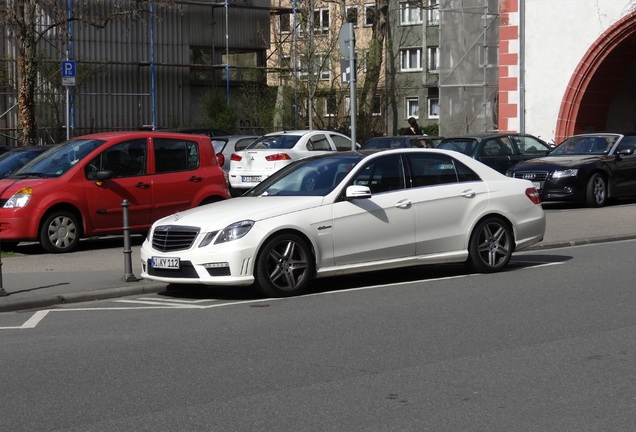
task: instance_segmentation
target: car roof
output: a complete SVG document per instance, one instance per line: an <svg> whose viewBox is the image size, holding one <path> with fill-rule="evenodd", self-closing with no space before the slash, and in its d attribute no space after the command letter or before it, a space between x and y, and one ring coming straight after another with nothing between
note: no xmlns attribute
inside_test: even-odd
<svg viewBox="0 0 636 432"><path fill-rule="evenodd" d="M205 136L203 135L173 132L155 131L113 131L109 132L103 132L83 135L72 138L72 139L95 139L108 140L128 136L132 138L155 137L170 137L184 139L187 137L198 136Z"/></svg>

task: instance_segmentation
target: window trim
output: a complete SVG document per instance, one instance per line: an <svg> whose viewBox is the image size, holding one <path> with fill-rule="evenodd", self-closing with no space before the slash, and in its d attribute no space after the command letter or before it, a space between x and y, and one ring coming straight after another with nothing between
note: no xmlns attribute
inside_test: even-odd
<svg viewBox="0 0 636 432"><path fill-rule="evenodd" d="M406 116L405 116L407 119L411 117L416 118L414 119L419 119L419 97L417 96L409 96L405 97L405 110ZM411 110L409 109L411 105L410 102L415 102L417 107L417 114L413 114Z"/></svg>
<svg viewBox="0 0 636 432"><path fill-rule="evenodd" d="M399 25L405 25L403 26L411 25L415 25L422 24L422 10L417 4L417 2L408 1L404 1L399 3ZM419 10L419 19L414 20L410 20L411 14L415 10Z"/></svg>
<svg viewBox="0 0 636 432"><path fill-rule="evenodd" d="M400 72L407 72L422 71L422 47L413 47L411 48L404 48L400 49ZM414 50L416 54L417 63L415 67L410 64L411 54ZM408 59L408 67L404 67L405 59Z"/></svg>

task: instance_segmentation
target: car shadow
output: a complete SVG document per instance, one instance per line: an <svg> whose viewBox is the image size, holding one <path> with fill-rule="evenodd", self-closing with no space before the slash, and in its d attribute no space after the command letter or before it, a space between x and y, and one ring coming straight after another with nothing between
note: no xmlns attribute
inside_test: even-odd
<svg viewBox="0 0 636 432"><path fill-rule="evenodd" d="M583 203L572 202L558 201L553 202L542 202L542 207L546 210L560 210L581 209L585 209L589 208ZM631 198L621 198L613 200L609 200L604 207L612 207L626 205L631 205L636 204L636 196Z"/></svg>
<svg viewBox="0 0 636 432"><path fill-rule="evenodd" d="M397 284L463 276L474 274L468 267L462 264L444 264L440 265L429 265L360 273L350 275L319 278L312 281L303 295L310 295L383 285ZM167 297L188 300L206 300L245 301L265 299L256 286L236 287L226 287L202 285L183 285L169 284L166 291L158 294ZM564 255L551 255L544 253L540 254L526 254L519 256L513 256L508 266L503 272L512 272L524 269L543 265L560 263L569 261L573 257Z"/></svg>

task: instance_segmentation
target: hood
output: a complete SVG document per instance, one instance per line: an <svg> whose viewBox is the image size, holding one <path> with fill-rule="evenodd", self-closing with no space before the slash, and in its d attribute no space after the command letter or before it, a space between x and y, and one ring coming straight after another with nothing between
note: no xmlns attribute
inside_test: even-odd
<svg viewBox="0 0 636 432"><path fill-rule="evenodd" d="M516 165L512 168L512 172L530 170L547 170L561 168L576 168L584 165L596 163L600 161L607 160L609 156L603 155L566 155L562 156L548 156L529 160Z"/></svg>
<svg viewBox="0 0 636 432"><path fill-rule="evenodd" d="M31 187L35 188L43 184L49 183L51 179L45 178L32 178L20 179L10 178L0 179L0 197L6 199L7 199L14 195L14 193L22 189L27 187Z"/></svg>
<svg viewBox="0 0 636 432"><path fill-rule="evenodd" d="M322 196L295 197L275 196L266 197L237 197L173 214L157 221L154 225L172 225L201 227L202 231L212 231L224 228L233 223L243 220L251 220L258 221L286 214L321 206L324 200Z"/></svg>

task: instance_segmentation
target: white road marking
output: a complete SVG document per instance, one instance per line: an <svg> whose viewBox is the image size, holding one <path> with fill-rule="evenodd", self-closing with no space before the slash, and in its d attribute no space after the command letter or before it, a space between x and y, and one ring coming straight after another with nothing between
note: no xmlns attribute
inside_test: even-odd
<svg viewBox="0 0 636 432"><path fill-rule="evenodd" d="M113 302L122 303L140 304L147 306L84 308L52 309L42 310L38 311L21 326L7 327L0 327L0 330L33 329L46 317L49 312L107 311L153 310L160 309L206 309L266 302L292 300L311 296L330 295L383 288L391 286L404 286L413 284L448 280L464 278L481 275L478 273L471 274L443 277L431 279L426 279L344 289L335 291L328 291L304 295L299 297L273 298L268 298L220 303L219 300L214 299L192 300L170 299L160 298L147 298L116 300ZM523 269L534 269L548 266L565 264L565 262L547 263L535 264L531 262L525 262L532 265ZM215 304L207 305L198 304L206 302L215 302Z"/></svg>

